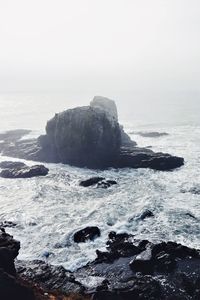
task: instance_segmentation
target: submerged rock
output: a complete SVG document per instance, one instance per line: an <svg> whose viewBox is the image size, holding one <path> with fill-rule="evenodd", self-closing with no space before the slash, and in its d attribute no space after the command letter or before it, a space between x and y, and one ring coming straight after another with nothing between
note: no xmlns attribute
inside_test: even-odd
<svg viewBox="0 0 200 300"><path fill-rule="evenodd" d="M107 188L113 185L115 185L118 183L114 180L107 180L103 177L92 177L92 178L82 181L81 181L79 185L84 187L95 186L103 188Z"/></svg>
<svg viewBox="0 0 200 300"><path fill-rule="evenodd" d="M85 242L88 240L93 240L101 235L100 229L98 227L94 226L90 226L88 227L87 227L78 231L74 234L74 242L78 243Z"/></svg>
<svg viewBox="0 0 200 300"><path fill-rule="evenodd" d="M99 182L100 182L106 178L102 177L92 177L92 178L85 180L81 181L79 185L85 187L87 187L95 185Z"/></svg>
<svg viewBox="0 0 200 300"><path fill-rule="evenodd" d="M15 227L18 225L14 222L10 221L2 221L4 222L0 222L0 228L4 228L8 227L11 228Z"/></svg>
<svg viewBox="0 0 200 300"><path fill-rule="evenodd" d="M143 137L157 138L160 137L164 136L168 136L169 134L165 132L144 132L141 131L137 132L131 132L131 134L139 135Z"/></svg>
<svg viewBox="0 0 200 300"><path fill-rule="evenodd" d="M21 168L9 169L2 170L0 173L0 177L13 179L16 178L29 178L39 176L45 176L48 174L49 170L43 165L36 165L30 167L26 166Z"/></svg>
<svg viewBox="0 0 200 300"><path fill-rule="evenodd" d="M148 210L146 210L143 212L142 213L139 218L139 219L143 220L147 218L154 217L154 216L153 212L147 209Z"/></svg>

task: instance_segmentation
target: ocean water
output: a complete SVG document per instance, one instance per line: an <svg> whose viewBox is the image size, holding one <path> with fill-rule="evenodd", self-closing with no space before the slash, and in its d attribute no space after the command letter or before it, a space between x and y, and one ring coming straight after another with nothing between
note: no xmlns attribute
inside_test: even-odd
<svg viewBox="0 0 200 300"><path fill-rule="evenodd" d="M120 120L128 133L135 131L156 131L169 133L169 135L158 138L145 138L131 133L131 137L136 140L139 146L151 146L153 150L166 152L185 157L185 163L183 167L172 172L161 172L145 169L128 169L99 171L76 168L68 165L56 164L46 164L50 171L48 176L28 179L19 179L13 180L0 178L0 220L16 222L17 226L13 228L6 228L8 232L22 243L18 259L43 259L53 264L63 265L67 269L74 270L95 258L95 249L104 249L107 236L110 231L127 232L134 234L136 238L154 241L169 240L180 242L190 247L200 248L200 194L192 194L189 190L194 187L200 188L200 122L199 113L200 105L198 101L188 98L188 102L179 100L175 101L148 103L134 100L132 106L130 101L128 106L117 100ZM33 129L31 136L36 136L44 132L45 122L57 112L78 105L85 105L91 100L86 97L71 97L65 94L29 94L13 93L0 95L0 131L11 129L22 128ZM89 225L98 226L101 230L101 237L92 242L77 244L73 243L73 234L78 230ZM79 181L96 175L116 180L118 184L108 189L84 188L79 186ZM145 209L149 209L154 213L154 217L140 221L139 216ZM0 156L0 161L6 160L10 158ZM36 164L30 161L24 161L29 165ZM195 218L190 217L187 213L192 214Z"/></svg>

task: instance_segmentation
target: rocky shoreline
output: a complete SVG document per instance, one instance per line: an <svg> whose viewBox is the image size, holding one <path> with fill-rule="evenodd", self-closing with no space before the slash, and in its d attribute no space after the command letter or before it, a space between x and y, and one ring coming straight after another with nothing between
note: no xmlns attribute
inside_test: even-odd
<svg viewBox="0 0 200 300"><path fill-rule="evenodd" d="M174 242L159 242L155 244L145 240L136 240L133 235L125 233L118 234L114 232L109 233L106 252L96 251L97 256L95 260L73 273L64 269L62 266L53 266L43 261L23 261L15 260L18 254L20 247L20 243L14 239L1 228L0 233L0 298L6 300L16 299L25 300L39 300L44 299L59 300L70 299L123 300L135 299L168 300L178 299L182 300L191 299L197 300L200 296L200 250L192 249Z"/></svg>

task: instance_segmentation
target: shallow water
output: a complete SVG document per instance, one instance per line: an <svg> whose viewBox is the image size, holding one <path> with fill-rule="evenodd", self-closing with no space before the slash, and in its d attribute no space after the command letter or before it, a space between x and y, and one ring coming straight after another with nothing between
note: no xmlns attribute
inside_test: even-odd
<svg viewBox="0 0 200 300"><path fill-rule="evenodd" d="M124 123L127 132L143 130L168 132L170 135L157 138L146 138L136 135L132 135L133 139L137 141L139 146L152 146L152 150L168 152L185 158L185 166L172 172L161 172L144 169L134 170L130 169L98 171L77 168L60 164L46 164L50 171L48 176L28 179L19 179L13 180L0 178L0 219L18 223L15 228L7 228L8 232L21 241L20 259L45 259L54 264L60 264L70 270L74 270L95 258L95 249L104 249L107 236L111 230L133 233L137 238L148 239L153 241L164 240L173 240L192 247L200 248L200 195L181 192L200 185L200 124L197 117L198 112L194 109L193 113L196 118L190 118L177 122L177 118L172 122L154 122L150 119L131 121L126 119ZM62 110L65 106L64 101L48 101L48 95L44 102L37 102L33 95L28 97L17 95L0 95L0 125L2 130L14 128L31 128L34 136L43 132L46 121L57 111ZM72 238L75 231L88 225L96 225L101 229L102 235L94 241L75 245ZM116 180L118 184L108 189L84 188L79 186L79 181L97 175ZM141 221L138 217L145 209L149 209L154 213L155 217ZM186 214L190 213L196 217L194 219ZM0 156L1 161L8 159ZM35 163L28 161L26 163L30 165ZM68 103L67 107L74 103Z"/></svg>

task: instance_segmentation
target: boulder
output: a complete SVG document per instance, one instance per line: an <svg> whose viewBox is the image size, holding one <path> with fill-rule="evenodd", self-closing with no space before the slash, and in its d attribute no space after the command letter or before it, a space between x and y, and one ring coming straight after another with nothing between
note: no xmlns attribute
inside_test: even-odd
<svg viewBox="0 0 200 300"><path fill-rule="evenodd" d="M43 165L36 165L30 167L26 166L21 168L9 169L2 170L0 173L0 177L13 179L16 178L29 178L39 176L44 176L48 174L49 170Z"/></svg>
<svg viewBox="0 0 200 300"><path fill-rule="evenodd" d="M88 240L93 240L101 235L100 229L98 227L94 226L91 226L87 227L81 230L77 231L74 235L74 242L78 243L85 242Z"/></svg>

